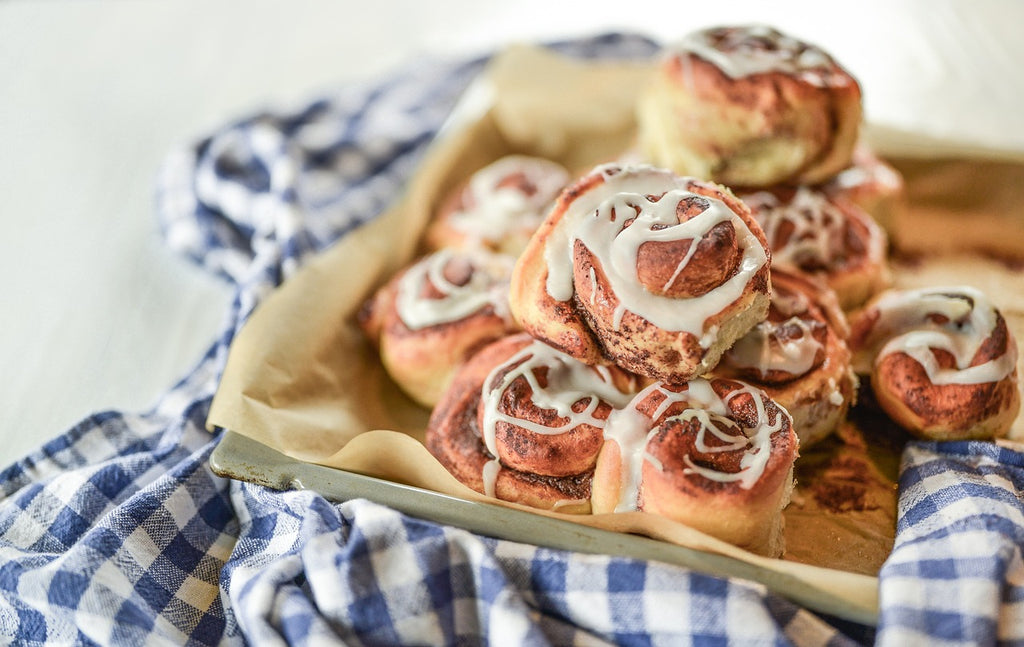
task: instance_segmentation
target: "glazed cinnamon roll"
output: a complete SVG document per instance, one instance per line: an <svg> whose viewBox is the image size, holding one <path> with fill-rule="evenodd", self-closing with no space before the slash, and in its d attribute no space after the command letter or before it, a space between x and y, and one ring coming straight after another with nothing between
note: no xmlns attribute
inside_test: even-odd
<svg viewBox="0 0 1024 647"><path fill-rule="evenodd" d="M634 378L614 367L589 367L523 333L502 339L481 350L460 369L451 386L432 413L426 432L426 447L458 480L486 495L539 508L578 513L589 512L593 469L602 445L604 429L613 410L628 403L635 388Z"/></svg>
<svg viewBox="0 0 1024 647"><path fill-rule="evenodd" d="M851 355L845 340L848 330L847 322L831 289L803 276L774 268L772 274L773 289L768 317L727 351L714 374L743 380L757 386L790 413L802 448L806 448L832 433L844 418L856 396L857 380L851 366Z"/></svg>
<svg viewBox="0 0 1024 647"><path fill-rule="evenodd" d="M605 442L595 470L592 500L594 513L636 510L662 515L754 552L778 557L783 552L783 508L788 504L793 485L793 465L798 453L798 443L789 414L759 389L735 380L698 378L686 384L673 386L658 381L637 394L629 406L615 414L605 429Z"/></svg>
<svg viewBox="0 0 1024 647"><path fill-rule="evenodd" d="M399 387L420 404L432 408L450 381L454 370L473 352L490 342L518 330L508 308L508 283L513 263L512 257L479 250L458 250L445 249L427 255L400 272L368 299L358 315L359 323L369 339L377 345L384 368Z"/></svg>
<svg viewBox="0 0 1024 647"><path fill-rule="evenodd" d="M852 319L850 340L855 370L870 377L874 398L889 417L916 436L936 440L984 439L1005 436L1020 408L1020 395L1017 383L1017 345L1002 315L981 291L964 286L909 290L892 290L879 295Z"/></svg>
<svg viewBox="0 0 1024 647"><path fill-rule="evenodd" d="M534 231L539 225L551 204L570 179L567 170L559 164L542 158L520 155L510 155L501 158L476 172L453 192L443 204L425 234L426 245L431 249L450 247L464 248L482 246L492 250L518 256Z"/></svg>
<svg viewBox="0 0 1024 647"><path fill-rule="evenodd" d="M683 382L709 371L727 348L766 316L769 297L769 256L764 236L745 205L724 187L683 177L653 166L601 165L565 190L514 266L509 304L518 322L534 336L588 364L615 364L635 374L674 383Z"/></svg>
<svg viewBox="0 0 1024 647"><path fill-rule="evenodd" d="M866 145L861 144L855 149L851 165L823 184L821 188L829 195L850 201L862 209L885 231L891 234L895 223L899 220L906 206L906 190L903 176L896 168L880 157Z"/></svg>
<svg viewBox="0 0 1024 647"><path fill-rule="evenodd" d="M858 82L822 49L764 26L731 26L693 32L666 53L650 87L638 102L638 143L655 164L734 187L763 187L782 183L811 184L822 182L849 165L862 118L861 91Z"/></svg>
<svg viewBox="0 0 1024 647"><path fill-rule="evenodd" d="M772 190L765 190L740 195L764 230L772 255L773 266L808 274L824 280L835 292L843 309L852 310L889 284L890 279L886 258L887 239L884 232L868 214L851 202L812 187L778 187Z"/></svg>

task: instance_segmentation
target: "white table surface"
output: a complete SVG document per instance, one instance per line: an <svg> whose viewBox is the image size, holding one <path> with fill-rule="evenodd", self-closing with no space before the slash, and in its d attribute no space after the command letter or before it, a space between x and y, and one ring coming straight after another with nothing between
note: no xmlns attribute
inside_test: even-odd
<svg viewBox="0 0 1024 647"><path fill-rule="evenodd" d="M868 118L873 122L995 147L1024 150L1024 77L1018 67L1024 60L1024 4L1013 0L828 3L810 2L621 2L557 3L545 0L493 3L465 0L251 2L150 0L134 2L0 2L0 267L0 469L92 413L110 408L141 413L193 367L215 338L232 294L229 286L166 249L160 238L153 206L154 176L167 151L225 122L271 103L291 103L347 82L381 75L413 57L473 55L515 40L541 40L610 31L639 31L666 42L708 24L765 22L822 45L861 79Z"/></svg>

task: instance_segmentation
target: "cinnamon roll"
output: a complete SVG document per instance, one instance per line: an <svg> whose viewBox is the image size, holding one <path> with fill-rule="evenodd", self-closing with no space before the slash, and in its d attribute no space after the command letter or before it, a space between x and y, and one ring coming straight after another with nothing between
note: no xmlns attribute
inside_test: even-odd
<svg viewBox="0 0 1024 647"><path fill-rule="evenodd" d="M443 249L423 257L396 275L365 302L358 316L359 324L370 340L377 345L384 368L399 387L420 404L432 408L446 388L455 369L473 352L492 341L518 330L508 308L508 284L513 262L511 257L482 250L459 250Z"/></svg>
<svg viewBox="0 0 1024 647"><path fill-rule="evenodd" d="M727 348L766 316L769 298L769 255L763 233L746 206L724 187L684 177L651 166L601 165L566 189L518 259L513 273L509 299L513 314L527 332L587 364L615 364L636 374L676 384L710 371Z"/></svg>
<svg viewBox="0 0 1024 647"><path fill-rule="evenodd" d="M851 354L845 340L848 330L846 319L832 290L806 277L779 269L772 269L773 289L768 317L727 351L713 374L743 380L758 387L790 413L802 448L806 448L832 433L844 418L857 393L857 380L851 366Z"/></svg>
<svg viewBox="0 0 1024 647"><path fill-rule="evenodd" d="M686 384L672 386L658 381L637 394L629 406L613 415L605 430L605 443L597 463L593 485L592 506L595 513L636 510L662 515L754 552L778 557L783 551L783 508L788 504L793 485L793 465L798 453L798 443L789 414L759 389L735 380L698 378Z"/></svg>
<svg viewBox="0 0 1024 647"><path fill-rule="evenodd" d="M891 234L895 224L901 218L906 206L906 189L903 176L896 168L880 157L865 144L860 144L855 148L851 164L821 186L828 195L838 197L854 203L866 212L883 230Z"/></svg>
<svg viewBox="0 0 1024 647"><path fill-rule="evenodd" d="M614 367L590 367L522 333L494 342L472 357L460 370L432 414L426 432L426 447L453 475L468 486L489 496L540 508L571 512L589 512L593 469L602 445L604 429L613 410L627 404L636 388L634 378Z"/></svg>
<svg viewBox="0 0 1024 647"><path fill-rule="evenodd" d="M884 232L868 214L851 202L816 188L802 186L797 188L781 187L740 195L764 230L772 255L773 267L781 267L821 278L834 290L843 310L851 310L862 304L874 294L887 286L890 280L886 257L887 238Z"/></svg>
<svg viewBox="0 0 1024 647"><path fill-rule="evenodd" d="M764 26L735 26L706 29L691 34L666 53L647 92L638 101L638 143L655 164L734 187L763 187L778 184L812 184L823 182L849 165L862 118L861 91L858 82L822 49Z"/></svg>
<svg viewBox="0 0 1024 647"><path fill-rule="evenodd" d="M971 287L955 286L908 290L892 290L879 295L852 319L850 340L855 371L869 376L873 394L882 410L898 424L916 436L936 440L985 439L1006 435L1020 408L1020 395L1017 383L1017 345L1002 315L983 293Z"/></svg>
<svg viewBox="0 0 1024 647"><path fill-rule="evenodd" d="M517 256L543 218L551 204L570 179L567 170L559 164L545 159L522 155L510 155L501 158L476 172L453 192L443 204L425 234L426 246L431 249L450 247L464 248L482 246L492 250Z"/></svg>

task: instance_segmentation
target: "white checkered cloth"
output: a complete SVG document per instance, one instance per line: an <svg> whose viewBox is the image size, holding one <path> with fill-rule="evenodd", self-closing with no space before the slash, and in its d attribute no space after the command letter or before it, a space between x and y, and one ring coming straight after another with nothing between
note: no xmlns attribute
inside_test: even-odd
<svg viewBox="0 0 1024 647"><path fill-rule="evenodd" d="M381 83L352 87L297 109L277 109L228 125L171 155L159 179L158 211L168 244L238 286L222 332L199 365L148 412L100 412L0 473L0 641L23 645L250 644L756 644L837 645L875 641L875 629L814 615L750 582L722 579L658 563L550 550L492 539L409 517L362 499L337 505L310 491L279 492L214 476L207 461L218 439L203 427L231 340L254 306L308 257L381 212L406 181L463 89L482 69L484 59L466 62L420 61ZM916 445L907 452L897 547L883 572L881 642L961 644L1022 640L1024 630L1020 502L1024 457L981 443L950 446ZM564 52L587 57L650 57L659 47L645 38L614 34L555 45Z"/></svg>

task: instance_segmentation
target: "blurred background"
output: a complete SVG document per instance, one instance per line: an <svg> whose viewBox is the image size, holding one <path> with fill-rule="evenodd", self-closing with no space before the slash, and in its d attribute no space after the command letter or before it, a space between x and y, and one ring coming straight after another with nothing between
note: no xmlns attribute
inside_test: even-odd
<svg viewBox="0 0 1024 647"><path fill-rule="evenodd" d="M417 57L459 58L487 53L515 41L535 42L614 31L641 33L666 43L702 26L731 23L767 23L826 48L862 82L866 117L871 124L938 137L973 147L1024 152L1024 76L1018 68L1024 59L1024 3L1013 0L828 3L812 2L621 2L557 3L546 0L488 3L465 0L296 1L152 0L141 2L7 1L0 4L0 278L0 463L7 465L92 413L110 408L142 412L195 365L215 338L232 295L228 285L166 249L160 237L153 205L156 171L171 150L230 121L269 106L298 104L350 82L377 78Z"/></svg>

